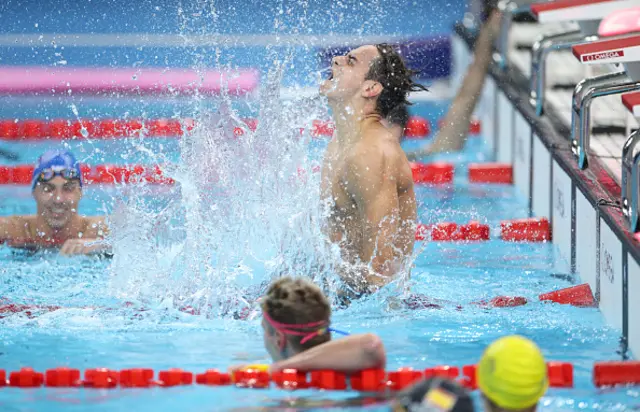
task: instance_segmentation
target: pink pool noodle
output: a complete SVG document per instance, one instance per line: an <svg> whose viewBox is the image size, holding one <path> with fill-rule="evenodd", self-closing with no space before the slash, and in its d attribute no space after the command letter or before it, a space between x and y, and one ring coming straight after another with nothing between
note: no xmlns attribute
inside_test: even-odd
<svg viewBox="0 0 640 412"><path fill-rule="evenodd" d="M170 69L154 68L110 68L15 66L0 66L0 94L66 94L70 89L74 95L81 94L159 94L166 93L191 94L196 90L205 95L218 95L225 87L230 95L243 95L252 91L258 86L259 75L257 71L252 69L245 69L232 72L223 72L216 70L206 70L199 73L191 69L174 68Z"/></svg>

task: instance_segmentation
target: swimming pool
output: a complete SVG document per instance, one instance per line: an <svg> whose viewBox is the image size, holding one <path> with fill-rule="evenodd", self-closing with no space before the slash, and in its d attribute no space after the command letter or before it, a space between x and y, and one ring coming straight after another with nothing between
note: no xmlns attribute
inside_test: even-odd
<svg viewBox="0 0 640 412"><path fill-rule="evenodd" d="M418 253L410 284L412 292L452 302L440 310L393 309L383 293L334 313L335 324L354 333L372 331L381 336L389 352L388 370L409 365L417 369L443 364L460 366L475 363L486 345L501 335L518 332L535 340L549 359L574 363L576 388L569 390L551 389L544 400L542 410L598 409L611 410L634 402L635 391L622 389L604 393L596 391L590 383L593 360L614 359L619 335L605 326L599 310L536 302L536 295L572 284L566 262L556 256L552 243L508 243L495 238L500 220L527 216L527 204L513 186L468 184L464 170L469 161L490 156L482 151L482 138L471 138L463 155L443 159L457 163L455 185L439 187L418 186L419 220L423 223L478 220L491 226L493 235L491 241L468 244L417 242ZM129 308L122 304L133 296L112 269L113 262L81 257L73 258L29 256L2 248L0 252L1 296L14 302L71 307L30 318L23 313L12 314L2 319L2 367L10 371L26 365L41 370L61 366L80 368L105 367L116 369L145 366L158 371L175 366L198 373L210 368L224 368L235 363L268 361L261 344L259 320L239 320L187 315L159 296L144 295ZM123 410L139 407L167 410L177 407L187 410L206 409L214 410L275 405L280 401L300 397L310 400L343 400L355 394L346 392L295 392L190 386L177 388L100 391L77 389L48 389L24 390L4 387L0 392L2 410L64 409ZM0 187L2 215L34 212L28 187ZM118 189L88 186L81 212L91 214L114 210L111 198ZM482 309L468 304L500 295L525 296L531 303L517 308ZM172 197L172 191L158 186L146 194L149 208L162 208L162 199ZM419 104L417 112L439 114L439 105ZM254 267L253 280L264 280L266 269ZM326 141L312 141L319 150ZM458 303L464 310L455 310ZM21 154L30 155L26 148Z"/></svg>
<svg viewBox="0 0 640 412"><path fill-rule="evenodd" d="M90 215L124 209L146 224L154 214L167 219L159 232L145 226L137 227L144 235L155 234L157 238L137 238L130 232L120 233L115 245L123 252L112 260L31 255L0 248L0 295L12 302L69 307L31 317L19 312L0 319L1 368L12 371L27 365L39 370L61 366L80 368L107 367L113 369L149 367L156 371L176 367L195 372L247 362L266 362L258 320L241 321L228 317L193 316L176 309L182 290L190 290L189 277L224 300L247 287L258 286L278 263L276 257L295 259L300 255L279 255L278 240L302 250L301 256L315 259L313 229L289 225L288 213L313 207L305 193L317 187L316 177L293 186L287 175L251 185L240 167L231 171L245 179L242 185L232 186L247 204L225 202L225 198L208 199L220 211L233 204L237 209L229 213L239 221L203 228L207 213L200 210L191 227L184 223L188 206L203 205L192 197L204 188L184 185L184 191L166 187L128 188L89 186L80 210ZM598 310L539 303L537 294L572 285L567 262L558 256L552 244L507 243L496 238L500 220L529 216L527 201L511 186L467 184L464 171L468 162L492 160L480 138L472 138L462 155L441 158L458 164L454 186L417 188L421 223L477 220L490 224L494 236L487 242L465 244L420 242L411 282L411 291L451 302L440 310L395 308L385 297L396 294L392 288L334 314L334 323L351 332L375 332L381 336L389 353L388 370L409 366L418 369L441 364L462 365L475 363L486 345L499 336L519 332L540 344L547 359L569 361L575 365L575 390L551 389L543 401L540 410L622 410L635 404L638 393L633 389L596 391L590 382L593 361L617 359L618 331L607 328ZM302 397L320 409L356 394L343 392L256 390L192 385L187 387L98 391L79 389L0 389L1 410L128 410L135 408L162 410L224 410L268 406L284 408L279 402ZM182 147L177 139L152 139L144 141L67 142L85 161L96 163L150 163L162 152L163 160L179 162ZM72 64L133 64L160 54L180 63L193 63L193 48L175 54L149 47L135 53L115 47L104 53L91 47L41 52L38 63L52 64L64 58ZM143 104L132 100L93 101L73 100L83 116L179 116L193 114L192 101ZM408 13L400 7L390 7L394 21L375 21L361 31L368 34L380 32L413 35L437 30L451 15L436 16L434 26L419 19L432 7L425 1L420 12ZM42 118L71 117L68 101L60 99L51 104L38 100L8 98L0 106L0 118ZM0 186L0 215L35 212L28 188ZM530 304L518 308L481 309L469 303L499 295L519 295L529 298ZM32 161L53 142L10 142L6 146L20 154L20 163ZM256 19L249 10L237 9L221 28L225 34L250 30L241 22L272 19ZM447 101L417 104L413 111L435 123L446 111ZM34 50L6 48L1 56L17 64L34 61ZM198 265L210 257L221 267L234 268L220 281L204 267L191 267L190 258ZM316 160L327 142L313 139L308 146L295 145L309 161ZM139 31L138 9L120 16L123 30ZM266 59L253 56L251 49L228 51L236 64ZM328 24L338 32L360 29L357 19ZM61 26L72 32L75 13L63 8ZM328 29L321 18L312 19L314 33ZM287 70L286 81L299 80L303 70ZM13 24L7 31L24 32L19 19L7 19ZM52 17L36 3L37 21ZM255 210L267 214L272 224L252 217ZM274 181L282 192L274 193L262 190ZM180 195L181 210L165 210ZM208 239L200 239L187 229L203 230ZM254 29L258 35L273 29L269 24ZM172 30L152 22L152 31ZM300 273L315 269L302 261ZM251 164L246 169L255 173L261 165ZM303 160L293 157L287 167ZM293 63L306 66L308 58ZM110 29L108 18L99 22ZM385 404L368 408L386 410ZM367 10L358 7L356 17Z"/></svg>

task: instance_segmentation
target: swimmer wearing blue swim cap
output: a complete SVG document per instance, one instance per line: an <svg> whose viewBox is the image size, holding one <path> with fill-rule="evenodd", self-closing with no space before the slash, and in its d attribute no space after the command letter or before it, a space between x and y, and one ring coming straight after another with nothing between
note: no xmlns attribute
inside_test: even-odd
<svg viewBox="0 0 640 412"><path fill-rule="evenodd" d="M39 157L34 169L31 182L32 194L36 203L36 215L1 217L0 222L0 243L6 243L10 246L26 248L44 248L59 247L62 255L108 253L110 248L104 241L108 229L103 217L83 217L78 214L78 206L83 194L83 179L80 164L71 152L60 150L49 150Z"/></svg>
<svg viewBox="0 0 640 412"><path fill-rule="evenodd" d="M319 287L309 280L301 278L282 277L272 283L264 296L260 300L264 346L274 362L270 367L271 372L287 369L295 369L303 371L326 369L349 372L370 368L384 368L386 361L385 349L379 337L369 333L352 335L334 328L331 324L331 308L328 300ZM342 339L332 340L333 334L348 335ZM249 367L247 364L232 368L233 371Z"/></svg>

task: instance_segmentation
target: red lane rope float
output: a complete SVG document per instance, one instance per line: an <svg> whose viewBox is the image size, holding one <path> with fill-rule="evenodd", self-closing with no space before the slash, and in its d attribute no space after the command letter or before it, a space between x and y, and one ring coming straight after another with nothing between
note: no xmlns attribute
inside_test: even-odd
<svg viewBox="0 0 640 412"><path fill-rule="evenodd" d="M418 224L415 236L415 240L422 241L428 240L437 241L480 241L489 240L490 236L489 226L475 221L471 221L467 224L459 225L452 222L444 222L433 225Z"/></svg>
<svg viewBox="0 0 640 412"><path fill-rule="evenodd" d="M436 162L428 164L414 162L410 163L413 179L415 183L423 183L439 185L442 184L449 184L453 182L454 172L454 166L448 163Z"/></svg>
<svg viewBox="0 0 640 412"><path fill-rule="evenodd" d="M94 139L112 139L137 137L156 138L179 137L194 129L197 124L194 119L131 119L127 120L117 119L104 119L98 120L84 119L24 120L20 121L10 120L0 120L0 139L13 141L28 140L45 140L76 139L88 137ZM329 137L333 135L334 127L330 121L314 120L311 127L311 136L316 137ZM258 123L256 119L247 118L243 120L247 128L252 131L256 131ZM234 136L243 136L245 132L242 127L234 127Z"/></svg>
<svg viewBox="0 0 640 412"><path fill-rule="evenodd" d="M568 304L580 307L591 307L596 305L596 303L591 289L589 283L579 285L554 291L539 295L539 301L549 301L561 304Z"/></svg>
<svg viewBox="0 0 640 412"><path fill-rule="evenodd" d="M501 239L507 241L515 241L520 242L524 241L531 242L538 242L551 241L552 237L551 226L547 218L527 218L526 219L506 220L501 222Z"/></svg>
<svg viewBox="0 0 640 412"><path fill-rule="evenodd" d="M150 368L135 368L118 371L104 368L86 369L83 380L79 369L63 367L46 370L44 374L28 367L10 373L7 381L5 371L0 369L0 387L7 386L23 388L45 387L80 387L101 389L120 388L131 388L174 387L194 384L212 386L232 386L259 389L269 388L271 383L280 388L290 390L302 389L349 390L372 392L388 390L399 391L422 379L433 377L439 377L454 380L471 390L477 389L476 376L476 365L466 365L461 368L455 366L443 365L421 370L405 367L390 371L375 368L358 371L348 374L333 370L320 370L305 372L289 369L271 373L267 371L268 365L255 365L259 368L250 367L230 373L213 369L197 374L177 368L159 371L156 380L154 370ZM640 362L601 362L594 365L594 383L598 386L611 385L623 383L640 384ZM547 367L550 387L569 388L573 387L573 364L565 362L548 362Z"/></svg>
<svg viewBox="0 0 640 412"><path fill-rule="evenodd" d="M427 136L431 133L431 127L430 122L426 119L419 117L415 116L411 116L408 121L406 126L404 130L404 134L405 138L410 139L419 139L423 138Z"/></svg>
<svg viewBox="0 0 640 412"><path fill-rule="evenodd" d="M31 119L17 121L13 119L0 119L0 140L14 140L71 139L89 137L95 139L111 139L137 137L181 137L186 132L193 130L197 123L194 119L169 119L161 118L157 119L58 119L49 120ZM405 136L410 139L423 138L430 134L431 128L429 121L421 117L413 116L409 121L405 130ZM311 127L311 136L316 137L332 137L336 126L329 120L313 120ZM258 124L258 119L247 118L243 120L249 130L256 131ZM234 127L234 135L240 136L246 133L242 127Z"/></svg>
<svg viewBox="0 0 640 412"><path fill-rule="evenodd" d="M594 365L593 372L593 382L596 387L620 385L640 385L640 361L610 361L608 362L598 362Z"/></svg>
<svg viewBox="0 0 640 412"><path fill-rule="evenodd" d="M145 182L151 184L155 184L170 185L176 182L172 179L163 175L162 166L158 165L145 166L141 165L99 165L92 168L86 165L81 166L84 182L88 184L105 184L126 183L128 184ZM34 165L20 165L18 166L0 166L0 184L30 185L32 176L34 169Z"/></svg>
<svg viewBox="0 0 640 412"><path fill-rule="evenodd" d="M504 163L475 163L468 166L468 178L469 182L474 183L505 184L513 184L513 169L512 165Z"/></svg>
<svg viewBox="0 0 640 412"><path fill-rule="evenodd" d="M557 388L572 388L574 384L573 379L573 366L571 363L561 362L547 362L547 371L549 382L549 386Z"/></svg>

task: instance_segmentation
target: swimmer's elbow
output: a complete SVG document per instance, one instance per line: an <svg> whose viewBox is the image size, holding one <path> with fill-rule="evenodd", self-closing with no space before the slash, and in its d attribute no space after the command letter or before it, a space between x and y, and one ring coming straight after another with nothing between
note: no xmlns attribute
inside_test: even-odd
<svg viewBox="0 0 640 412"><path fill-rule="evenodd" d="M368 333L363 335L362 334L361 346L365 359L365 364L363 368L386 368L386 351L383 342L378 336L372 333Z"/></svg>
<svg viewBox="0 0 640 412"><path fill-rule="evenodd" d="M12 222L11 218L7 217L0 217L0 242L1 244L3 240L9 240L13 237Z"/></svg>

